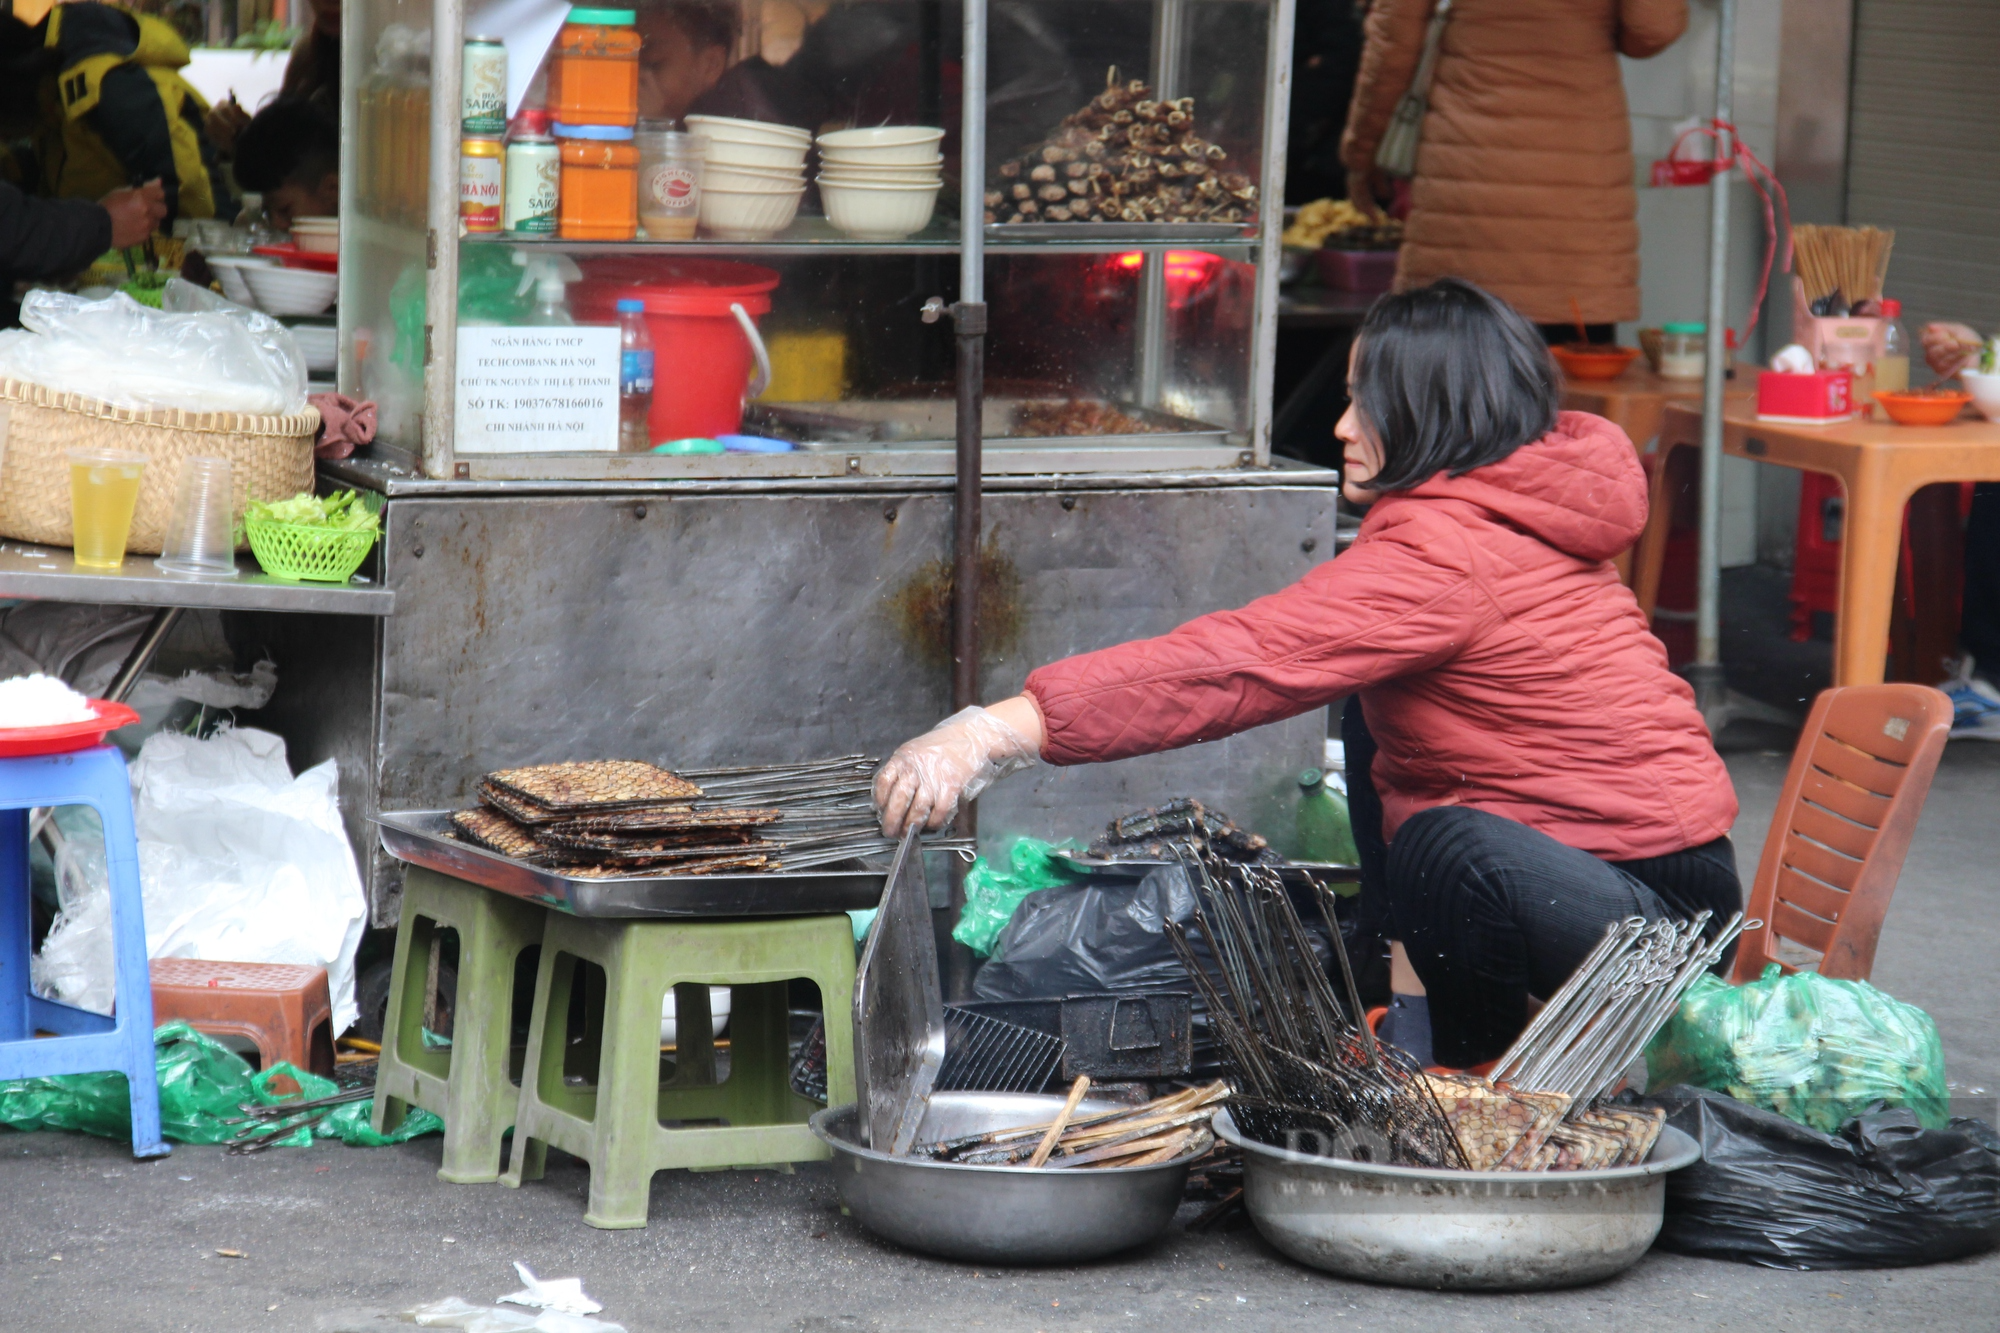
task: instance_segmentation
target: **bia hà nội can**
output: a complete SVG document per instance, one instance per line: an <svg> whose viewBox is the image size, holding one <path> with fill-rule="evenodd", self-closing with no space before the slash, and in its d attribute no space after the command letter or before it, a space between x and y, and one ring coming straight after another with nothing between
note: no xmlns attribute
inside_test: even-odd
<svg viewBox="0 0 2000 1333"><path fill-rule="evenodd" d="M503 174L502 145L499 138L465 138L461 144L460 177L460 216L462 230L468 234L497 233L501 228L503 195Z"/></svg>
<svg viewBox="0 0 2000 1333"><path fill-rule="evenodd" d="M510 140L506 150L506 184L503 228L509 232L530 235L552 235L556 232L559 205L560 152L553 138L545 134L527 133Z"/></svg>
<svg viewBox="0 0 2000 1333"><path fill-rule="evenodd" d="M508 56L504 45L498 38L474 36L466 39L463 50L461 97L461 131L464 136L499 137L506 129Z"/></svg>

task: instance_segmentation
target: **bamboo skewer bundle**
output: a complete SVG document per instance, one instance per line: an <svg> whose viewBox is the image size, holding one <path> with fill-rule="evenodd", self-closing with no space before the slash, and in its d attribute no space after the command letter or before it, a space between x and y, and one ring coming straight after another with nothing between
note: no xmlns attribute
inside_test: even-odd
<svg viewBox="0 0 2000 1333"><path fill-rule="evenodd" d="M1843 308L1836 313L1844 313L1862 300L1880 300L1896 233L1891 229L1793 224L1794 269L1801 281L1809 306L1832 297Z"/></svg>
<svg viewBox="0 0 2000 1333"><path fill-rule="evenodd" d="M1062 1111L1053 1120L914 1147L913 1154L961 1164L1082 1169L1150 1165L1208 1151L1214 1140L1207 1123L1228 1095L1228 1085L1220 1081L1172 1094L1138 1106L1087 1116L1073 1115L1091 1083L1082 1075L1074 1082Z"/></svg>

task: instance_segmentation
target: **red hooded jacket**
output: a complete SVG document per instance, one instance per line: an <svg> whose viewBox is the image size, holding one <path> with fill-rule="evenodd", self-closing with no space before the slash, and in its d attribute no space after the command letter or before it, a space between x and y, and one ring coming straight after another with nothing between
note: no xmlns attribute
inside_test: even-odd
<svg viewBox="0 0 2000 1333"><path fill-rule="evenodd" d="M1456 803L1511 818L1607 860L1667 855L1726 835L1738 811L1733 788L1692 697L1607 560L1631 544L1645 522L1646 484L1630 443L1619 427L1589 413L1563 412L1552 432L1499 462L1454 478L1444 473L1374 503L1352 547L1287 589L1238 609L1200 617L1159 638L1124 644L1042 666L1025 683L1048 728L1042 758L1057 765L1111 760L1208 741L1305 712L1356 690L1379 749L1373 768L1388 835L1421 809Z"/></svg>

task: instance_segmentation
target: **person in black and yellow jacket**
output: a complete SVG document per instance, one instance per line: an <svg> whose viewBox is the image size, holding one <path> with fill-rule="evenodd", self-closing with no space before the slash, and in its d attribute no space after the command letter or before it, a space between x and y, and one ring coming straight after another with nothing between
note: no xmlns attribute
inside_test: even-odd
<svg viewBox="0 0 2000 1333"><path fill-rule="evenodd" d="M209 105L179 72L190 60L186 42L166 21L102 3L60 3L32 28L9 16L0 21L0 50L31 51L39 77L40 114L36 139L36 192L56 197L98 199L113 190L157 179L163 186L168 227L177 217L234 219L237 209L202 124Z"/></svg>

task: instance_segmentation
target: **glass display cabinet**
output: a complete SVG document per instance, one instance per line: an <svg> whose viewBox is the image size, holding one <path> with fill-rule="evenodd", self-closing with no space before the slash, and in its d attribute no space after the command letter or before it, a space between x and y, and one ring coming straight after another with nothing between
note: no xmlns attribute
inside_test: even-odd
<svg viewBox="0 0 2000 1333"><path fill-rule="evenodd" d="M531 0L349 0L344 40L340 387L379 403L381 439L429 478L479 481L950 475L968 414L980 425L985 474L1212 472L1267 465L1292 0L1025 0L989 9L982 0L640 0L640 115L721 115L823 134L849 126L939 129L936 199L929 220L907 234L862 208L909 190L823 189L816 179L843 155L808 149L795 216L775 230L748 229L722 205L762 197L710 156L701 230L691 239L580 240L518 231L467 231L459 208L466 39L499 35L510 66L510 115L546 96L537 69L568 6ZM641 293L660 348L648 428L642 440L607 425L602 404L614 300ZM580 335L576 379L509 377L513 350L532 345L544 373L556 338L532 310L542 278L554 278ZM988 315L976 414L966 412L949 309L983 299ZM736 433L767 452L672 452L687 420L698 440ZM721 396L730 431L679 409ZM692 286L707 303L692 314L674 304ZM661 318L692 321L662 338ZM546 431L541 421L591 401Z"/></svg>

